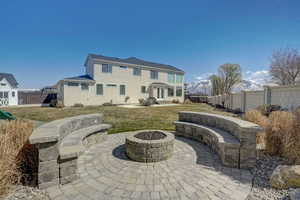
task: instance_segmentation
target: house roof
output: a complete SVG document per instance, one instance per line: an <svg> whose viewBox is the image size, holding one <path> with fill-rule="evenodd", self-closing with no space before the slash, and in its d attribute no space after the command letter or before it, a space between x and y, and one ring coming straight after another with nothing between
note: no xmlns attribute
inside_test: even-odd
<svg viewBox="0 0 300 200"><path fill-rule="evenodd" d="M17 87L18 85L18 83L13 75L14 74L6 73L0 73L0 81L4 79L5 78L9 83L12 87Z"/></svg>
<svg viewBox="0 0 300 200"><path fill-rule="evenodd" d="M91 76L87 75L80 75L82 76L78 76L72 77L64 78L64 80L70 80L85 81L94 81L94 80Z"/></svg>
<svg viewBox="0 0 300 200"><path fill-rule="evenodd" d="M105 60L115 62L125 63L130 64L140 65L145 66L152 67L160 69L167 70L175 71L184 73L184 71L180 69L170 65L163 64L147 61L133 57L125 58L125 59L113 57L104 56L102 55L90 54L89 53L88 58Z"/></svg>

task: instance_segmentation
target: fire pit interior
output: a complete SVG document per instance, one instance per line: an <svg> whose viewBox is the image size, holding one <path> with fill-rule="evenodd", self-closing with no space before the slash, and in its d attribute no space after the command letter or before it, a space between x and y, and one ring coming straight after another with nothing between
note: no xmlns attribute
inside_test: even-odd
<svg viewBox="0 0 300 200"><path fill-rule="evenodd" d="M132 134L126 137L126 150L127 156L131 159L135 161L144 162L156 162L166 160L172 156L173 152L174 141L175 139L173 134L163 131L139 131Z"/></svg>
<svg viewBox="0 0 300 200"><path fill-rule="evenodd" d="M133 136L135 137L142 140L157 140L165 138L166 136L163 132L157 131L152 131L147 132L140 132Z"/></svg>

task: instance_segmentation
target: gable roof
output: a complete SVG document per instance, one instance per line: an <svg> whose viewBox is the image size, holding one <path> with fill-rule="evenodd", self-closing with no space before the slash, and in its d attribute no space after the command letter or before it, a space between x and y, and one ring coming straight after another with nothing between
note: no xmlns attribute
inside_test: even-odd
<svg viewBox="0 0 300 200"><path fill-rule="evenodd" d="M9 83L12 87L17 87L18 85L18 83L13 75L14 74L6 73L0 73L0 81L4 79L5 78Z"/></svg>
<svg viewBox="0 0 300 200"><path fill-rule="evenodd" d="M115 62L125 63L130 64L140 65L145 66L152 67L160 69L167 70L175 71L184 73L184 71L180 69L170 65L163 64L147 61L133 57L125 58L125 59L114 57L102 56L104 55L89 54L87 59L89 58L94 59L98 59L110 61Z"/></svg>

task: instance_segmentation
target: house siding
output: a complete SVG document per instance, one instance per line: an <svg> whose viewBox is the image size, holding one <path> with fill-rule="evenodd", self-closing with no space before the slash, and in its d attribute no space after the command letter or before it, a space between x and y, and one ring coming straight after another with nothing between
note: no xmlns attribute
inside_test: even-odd
<svg viewBox="0 0 300 200"><path fill-rule="evenodd" d="M168 70L162 70L151 67L141 67L141 76L137 76L133 75L133 71L134 67L139 67L141 66L120 64L121 65L113 64L112 65L112 73L102 73L102 64L111 64L110 62L96 62L91 59L87 61L86 68L86 73L91 76L95 80L95 84L90 84L88 91L82 91L79 83L78 87L71 86L71 87L64 83L63 89L64 95L61 95L65 106L71 106L77 103L81 103L85 105L100 105L109 102L115 104L127 104L138 103L141 98L145 99L149 97L148 89L150 84L156 82L164 83L174 87L174 97L168 97L168 91L166 88L164 91L164 101L171 101L175 99L181 102L185 101L184 100L184 76L182 83L168 83ZM103 95L97 95L96 90L97 84L103 84ZM158 79L150 79L150 70L158 71ZM182 87L182 96L177 98L176 94L176 87ZM120 95L120 85L125 85L126 91L125 95ZM147 93L141 93L141 87L146 85ZM121 68L120 69L120 65L127 66L127 69ZM115 87L108 86L111 84L117 85ZM156 96L156 90L153 91L155 98ZM128 101L124 100L129 97ZM183 74L182 72L179 74Z"/></svg>

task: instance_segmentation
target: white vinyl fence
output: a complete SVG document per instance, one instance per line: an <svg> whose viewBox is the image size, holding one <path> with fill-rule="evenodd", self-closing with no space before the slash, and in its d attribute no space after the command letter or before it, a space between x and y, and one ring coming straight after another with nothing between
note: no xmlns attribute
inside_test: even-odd
<svg viewBox="0 0 300 200"><path fill-rule="evenodd" d="M279 105L283 108L290 110L293 110L300 106L300 85L295 86L271 86L273 87L268 86L264 87L264 90L254 91L243 91L239 93L233 93L228 95L224 95L212 96L208 97L208 103L215 105L219 105L223 106L228 109L233 110L239 110L243 112L254 109L261 105L267 104L274 105Z"/></svg>

